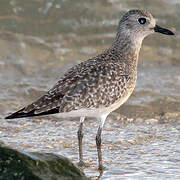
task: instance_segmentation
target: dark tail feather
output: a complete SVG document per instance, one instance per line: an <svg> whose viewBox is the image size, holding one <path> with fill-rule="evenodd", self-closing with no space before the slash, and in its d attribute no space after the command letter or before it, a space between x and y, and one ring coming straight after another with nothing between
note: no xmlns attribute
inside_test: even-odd
<svg viewBox="0 0 180 180"><path fill-rule="evenodd" d="M4 118L7 119L13 119L18 118L29 117L36 116L47 115L52 114L59 113L59 107L57 107L48 111L37 114L35 112L34 114L35 110L33 110L29 112L25 113L27 112L23 112L25 108L22 109Z"/></svg>

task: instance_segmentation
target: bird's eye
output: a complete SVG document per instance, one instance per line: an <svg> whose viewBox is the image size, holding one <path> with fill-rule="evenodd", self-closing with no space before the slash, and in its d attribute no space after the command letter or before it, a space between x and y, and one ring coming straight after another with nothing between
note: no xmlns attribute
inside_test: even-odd
<svg viewBox="0 0 180 180"><path fill-rule="evenodd" d="M145 24L146 22L146 18L139 18L138 21L140 24Z"/></svg>

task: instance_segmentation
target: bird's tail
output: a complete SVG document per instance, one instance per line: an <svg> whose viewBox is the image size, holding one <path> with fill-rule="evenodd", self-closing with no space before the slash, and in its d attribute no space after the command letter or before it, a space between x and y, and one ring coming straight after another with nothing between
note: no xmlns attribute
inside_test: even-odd
<svg viewBox="0 0 180 180"><path fill-rule="evenodd" d="M18 118L29 117L36 116L47 115L52 114L59 113L59 108L57 107L53 109L51 109L51 110L39 113L40 114L35 113L35 110L29 111L31 112L27 112L23 111L26 109L24 108L23 108L20 110L14 113L13 113L10 115L4 118L7 119L13 119Z"/></svg>

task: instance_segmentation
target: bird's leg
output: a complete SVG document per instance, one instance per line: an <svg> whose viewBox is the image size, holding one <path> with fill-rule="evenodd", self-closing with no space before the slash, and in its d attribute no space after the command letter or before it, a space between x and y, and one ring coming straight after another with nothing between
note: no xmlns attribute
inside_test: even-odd
<svg viewBox="0 0 180 180"><path fill-rule="evenodd" d="M101 135L103 126L106 119L107 115L105 115L101 117L101 124L98 129L96 137L96 143L98 155L98 160L99 168L98 168L101 172L104 168L102 164L102 158L101 143L102 145L101 140Z"/></svg>
<svg viewBox="0 0 180 180"><path fill-rule="evenodd" d="M98 155L98 158L99 170L102 170L103 168L102 163L102 159L101 144L101 135L102 129L103 128L99 127L97 132L96 139L96 143Z"/></svg>
<svg viewBox="0 0 180 180"><path fill-rule="evenodd" d="M79 161L78 165L82 167L83 166L85 165L83 161L82 145L83 134L84 135L82 130L83 128L83 124L85 117L81 117L80 119L80 123L79 128L77 133L78 137L79 152Z"/></svg>

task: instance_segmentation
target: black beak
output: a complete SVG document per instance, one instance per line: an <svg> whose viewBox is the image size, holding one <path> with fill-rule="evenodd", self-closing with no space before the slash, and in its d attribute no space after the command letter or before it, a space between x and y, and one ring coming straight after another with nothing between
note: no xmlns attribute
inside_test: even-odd
<svg viewBox="0 0 180 180"><path fill-rule="evenodd" d="M167 29L161 27L157 25L154 27L154 31L157 32L168 35L173 35L175 34L171 31Z"/></svg>

